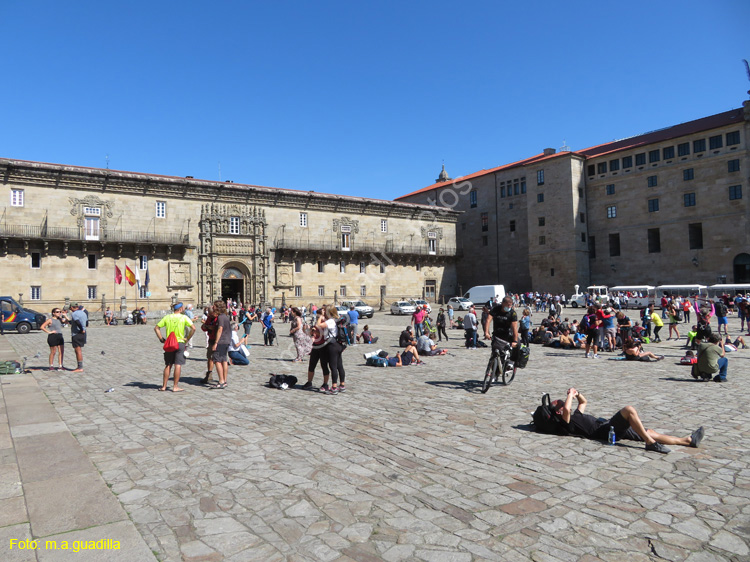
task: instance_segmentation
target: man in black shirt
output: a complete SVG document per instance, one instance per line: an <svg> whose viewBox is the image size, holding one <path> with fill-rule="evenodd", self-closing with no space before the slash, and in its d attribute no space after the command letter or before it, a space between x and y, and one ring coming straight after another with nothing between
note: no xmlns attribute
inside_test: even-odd
<svg viewBox="0 0 750 562"><path fill-rule="evenodd" d="M484 331L485 339L490 339L489 325L490 319L494 319L493 331L492 333L494 346L494 339L498 338L507 344L515 346L519 339L518 332L518 320L517 315L513 307L513 302L511 298L506 296L500 304L494 306L490 312L484 323Z"/></svg>
<svg viewBox="0 0 750 562"><path fill-rule="evenodd" d="M677 445L695 447L699 445L704 435L704 430L702 426L687 437L681 438L660 434L650 429L645 429L634 407L627 406L619 411L608 421L601 421L593 416L585 413L587 399L575 389L570 387L565 400L556 400L551 403L551 407L561 419L561 425L567 434L607 441L610 425L614 430L617 439L626 439L646 442L646 451L652 451L666 454L671 450L663 445ZM573 397L577 399L578 405L575 410L571 410Z"/></svg>

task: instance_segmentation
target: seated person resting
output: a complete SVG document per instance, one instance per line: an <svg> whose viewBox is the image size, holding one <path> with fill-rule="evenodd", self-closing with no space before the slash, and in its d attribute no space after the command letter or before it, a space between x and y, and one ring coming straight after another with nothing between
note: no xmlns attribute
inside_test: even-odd
<svg viewBox="0 0 750 562"><path fill-rule="evenodd" d="M652 360L659 361L664 359L665 355L656 355L651 352L648 352L643 349L641 342L631 339L627 339L624 344L624 354L626 360L633 360L648 361Z"/></svg>
<svg viewBox="0 0 750 562"><path fill-rule="evenodd" d="M618 412L608 421L601 421L585 412L588 400L574 388L569 388L566 400L556 400L551 403L552 410L561 418L561 425L568 434L593 439L607 441L610 426L614 428L616 439L626 439L646 442L646 451L652 451L666 454L671 450L663 445L676 445L697 447L703 438L704 434L703 426L696 430L689 436L681 438L660 434L644 427L635 409L631 406L626 406ZM573 398L577 399L578 405L575 410L571 410Z"/></svg>
<svg viewBox="0 0 750 562"><path fill-rule="evenodd" d="M400 333L399 340L399 346L404 348L410 345L415 345L416 341L412 334L412 330L411 326L407 326L405 330Z"/></svg>
<svg viewBox="0 0 750 562"><path fill-rule="evenodd" d="M394 367L407 366L412 364L415 365L423 364L419 357L416 347L412 345L408 345L403 353L397 352L395 357L388 358L388 367Z"/></svg>

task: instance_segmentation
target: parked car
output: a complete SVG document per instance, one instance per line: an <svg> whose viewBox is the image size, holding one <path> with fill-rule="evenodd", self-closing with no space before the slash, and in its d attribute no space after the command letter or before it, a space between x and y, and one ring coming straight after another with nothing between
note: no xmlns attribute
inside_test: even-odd
<svg viewBox="0 0 750 562"><path fill-rule="evenodd" d="M342 305L348 307L352 305L356 308L355 309L359 314L360 318L372 318L374 314L374 309L370 306L360 300L355 301L346 301L342 302Z"/></svg>
<svg viewBox="0 0 750 562"><path fill-rule="evenodd" d="M341 304L337 305L336 304L336 308L340 317L345 316L348 318L348 307Z"/></svg>
<svg viewBox="0 0 750 562"><path fill-rule="evenodd" d="M451 305L455 310L468 310L474 305L469 299L461 297L454 297L449 300L447 304Z"/></svg>
<svg viewBox="0 0 750 562"><path fill-rule="evenodd" d="M19 304L10 296L0 296L0 320L3 324L3 330L16 330L22 334L29 333L32 329L37 330L46 321L46 316L36 311L30 309L24 308Z"/></svg>
<svg viewBox="0 0 750 562"><path fill-rule="evenodd" d="M416 307L414 308L420 307L420 308L425 306L426 304L428 313L431 313L431 307L427 301L420 299L414 299L416 300L411 300L408 302Z"/></svg>
<svg viewBox="0 0 750 562"><path fill-rule="evenodd" d="M416 310L415 306L405 301L396 301L391 304L390 310L392 315L409 315L413 314Z"/></svg>

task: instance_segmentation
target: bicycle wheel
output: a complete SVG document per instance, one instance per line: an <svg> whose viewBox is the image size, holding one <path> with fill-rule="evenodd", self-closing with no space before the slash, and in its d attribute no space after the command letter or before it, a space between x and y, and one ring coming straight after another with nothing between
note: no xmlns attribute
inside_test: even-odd
<svg viewBox="0 0 750 562"><path fill-rule="evenodd" d="M482 393L486 393L489 389L491 385L492 379L497 372L498 364L498 360L496 357L492 357L489 361L481 390Z"/></svg>
<svg viewBox="0 0 750 562"><path fill-rule="evenodd" d="M517 368L514 362L512 369L503 368L502 376L502 380L504 385L509 385L514 379L516 372Z"/></svg>

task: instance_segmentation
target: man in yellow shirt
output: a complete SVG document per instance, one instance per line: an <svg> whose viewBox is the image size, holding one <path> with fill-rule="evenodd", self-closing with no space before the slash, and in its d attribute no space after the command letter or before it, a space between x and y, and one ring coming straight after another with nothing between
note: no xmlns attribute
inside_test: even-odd
<svg viewBox="0 0 750 562"><path fill-rule="evenodd" d="M173 307L174 312L162 318L154 328L156 334L160 342L164 343L171 333L175 333L175 336L179 345L179 350L171 352L164 352L165 367L163 373L163 384L159 391L166 391L169 378L172 366L174 365L174 377L173 392L182 392L184 389L178 387L179 380L181 373L181 368L185 363L185 342L193 336L195 329L190 319L183 314L183 303L175 303ZM162 336L160 328L165 328L166 336Z"/></svg>

